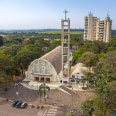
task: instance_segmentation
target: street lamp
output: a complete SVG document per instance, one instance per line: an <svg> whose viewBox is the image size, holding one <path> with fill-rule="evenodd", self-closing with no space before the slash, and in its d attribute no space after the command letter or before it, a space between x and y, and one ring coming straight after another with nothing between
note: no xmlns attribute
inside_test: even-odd
<svg viewBox="0 0 116 116"><path fill-rule="evenodd" d="M19 95L18 87L19 83L17 83L15 84L16 90L16 95Z"/></svg>

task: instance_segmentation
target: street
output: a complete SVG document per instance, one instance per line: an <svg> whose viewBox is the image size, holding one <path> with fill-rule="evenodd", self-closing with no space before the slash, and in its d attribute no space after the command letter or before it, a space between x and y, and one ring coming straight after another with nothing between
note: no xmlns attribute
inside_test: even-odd
<svg viewBox="0 0 116 116"><path fill-rule="evenodd" d="M13 105L9 102L4 101L0 101L0 116L61 116L59 115L65 116L65 112L64 112L59 108L55 106L51 106L49 109L43 108L45 109L38 109L35 107L36 108L31 108L31 106L29 106L25 109L19 109L11 106Z"/></svg>

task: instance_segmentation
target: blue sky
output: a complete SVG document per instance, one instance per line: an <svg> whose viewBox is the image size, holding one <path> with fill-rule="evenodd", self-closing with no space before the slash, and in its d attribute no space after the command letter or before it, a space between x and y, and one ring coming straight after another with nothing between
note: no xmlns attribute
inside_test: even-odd
<svg viewBox="0 0 116 116"><path fill-rule="evenodd" d="M70 16L71 24L71 28L83 28L84 24L84 16L89 15L87 14L91 11L93 14L94 15L101 18L102 21L106 16L109 11L110 16L113 21L112 27L114 28L112 29L116 29L116 0L0 0L0 29L41 29L54 28L58 28L58 30L61 26L61 19L64 18L63 10L66 8L69 11L68 16L69 18Z"/></svg>

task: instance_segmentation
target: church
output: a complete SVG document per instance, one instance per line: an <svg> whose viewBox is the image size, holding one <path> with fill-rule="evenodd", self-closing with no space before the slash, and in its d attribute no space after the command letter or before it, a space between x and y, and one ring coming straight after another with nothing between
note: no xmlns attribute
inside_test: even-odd
<svg viewBox="0 0 116 116"><path fill-rule="evenodd" d="M62 59L61 61L62 56L61 51L62 49L61 48L63 47L59 46L57 47L51 51L47 53L43 56L37 59L36 59L32 62L28 68L28 71L26 73L26 78L29 80L40 82L48 82L46 83L54 82L58 82L60 81L60 77L62 64Z"/></svg>
<svg viewBox="0 0 116 116"><path fill-rule="evenodd" d="M28 68L27 72L26 73L26 79L39 82L46 82L50 83L55 82L60 82L66 84L70 83L69 82L70 76L70 21L69 17L68 20L66 16L67 11L66 10L64 11L65 15L65 19L62 19L61 22L62 27L61 30L61 42L62 44L51 51L40 58L36 59L32 62Z"/></svg>
<svg viewBox="0 0 116 116"><path fill-rule="evenodd" d="M76 77L75 78L79 76L79 78L83 77L84 76L79 73L82 73L83 68L79 69L78 65L74 71L73 69L73 73L71 70L70 62L72 59L70 47L70 21L69 17L68 20L66 16L67 11L65 9L65 19L62 19L61 22L61 27L62 25L61 32L61 46L58 46L51 51L47 53L43 56L39 58L32 61L28 68L28 69L25 74L26 75L26 79L32 82L36 82L41 83L41 82L50 83L69 84L71 82L71 78L74 77ZM70 73L72 72L72 74ZM80 70L77 70L78 69Z"/></svg>

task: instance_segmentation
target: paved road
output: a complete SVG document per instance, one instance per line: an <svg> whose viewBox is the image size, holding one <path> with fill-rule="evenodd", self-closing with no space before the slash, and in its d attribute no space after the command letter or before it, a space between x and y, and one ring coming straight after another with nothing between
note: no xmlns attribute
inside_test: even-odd
<svg viewBox="0 0 116 116"><path fill-rule="evenodd" d="M69 109L65 109L59 110L58 111L53 108L51 108L49 112L49 109L48 111L44 110L44 111L36 109L37 108L23 110L17 109L12 108L11 105L8 105L0 102L0 116L42 116L47 113L48 113L48 116L51 112L54 116L66 116L61 114L64 112L69 111L70 111L70 106L72 107L73 105L74 109L78 109L77 108L81 102L85 101L86 99L90 99L93 93L89 92L79 92L75 93L69 92L71 94L68 94L58 89L54 89L47 93L48 95L47 104L51 105L52 104L56 104L58 106L62 106L69 107ZM32 90L26 88L21 85L18 86L19 95L16 95L16 87L13 85L11 85L7 92L3 91L4 93L5 94L0 94L0 98L7 98L14 101L14 100L25 101L30 104L33 104L37 106L45 103L44 99L42 97L42 103L40 103L39 95L38 95L36 91ZM7 113L11 112L11 115ZM21 112L21 115L18 115L20 112ZM54 113L52 112L55 111ZM17 114L17 115L13 115L16 114ZM77 112L79 112L78 110ZM28 112L30 113L27 113Z"/></svg>
<svg viewBox="0 0 116 116"><path fill-rule="evenodd" d="M12 107L12 104L5 101L0 101L0 116L62 116L60 115L65 116L65 112L59 108L55 106L52 106L48 109L42 109L32 108L29 106L25 109L20 109Z"/></svg>
<svg viewBox="0 0 116 116"><path fill-rule="evenodd" d="M8 86L11 88L7 89L9 90L5 92L6 91L2 91L5 93L4 94L0 94L0 97L7 98L14 101L15 100L23 101L30 102L37 100L39 97L39 96L36 91L29 89L28 89L24 87L20 84L20 85L17 86L17 90L16 87L13 85ZM18 89L19 95L16 95L16 92Z"/></svg>
<svg viewBox="0 0 116 116"><path fill-rule="evenodd" d="M58 107L53 106L50 108L49 109L46 113L45 116L56 116L57 110L58 112Z"/></svg>
<svg viewBox="0 0 116 116"><path fill-rule="evenodd" d="M38 110L39 109L33 109L35 108L31 109L33 108L21 109L13 108L11 104L7 103L1 103L0 106L0 116L37 116Z"/></svg>

